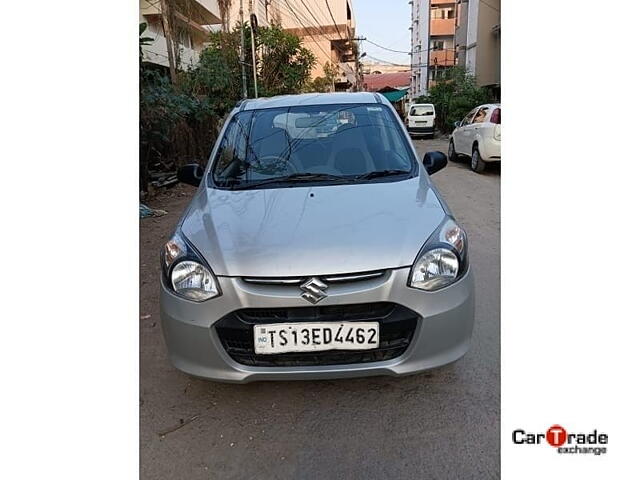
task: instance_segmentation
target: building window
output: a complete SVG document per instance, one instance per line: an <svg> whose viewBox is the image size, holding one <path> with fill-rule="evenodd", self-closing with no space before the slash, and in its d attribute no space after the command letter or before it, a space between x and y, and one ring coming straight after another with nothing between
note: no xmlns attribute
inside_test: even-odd
<svg viewBox="0 0 640 480"><path fill-rule="evenodd" d="M434 81L438 80L442 80L445 76L446 71L445 73L446 68L433 68L433 67L429 69L429 73L428 75L430 79Z"/></svg>
<svg viewBox="0 0 640 480"><path fill-rule="evenodd" d="M434 50L443 50L444 48L444 41L442 40L433 40L431 43L431 49Z"/></svg>
<svg viewBox="0 0 640 480"><path fill-rule="evenodd" d="M443 8L435 7L431 8L430 15L431 19L451 19L455 18L455 12L453 7L447 7Z"/></svg>

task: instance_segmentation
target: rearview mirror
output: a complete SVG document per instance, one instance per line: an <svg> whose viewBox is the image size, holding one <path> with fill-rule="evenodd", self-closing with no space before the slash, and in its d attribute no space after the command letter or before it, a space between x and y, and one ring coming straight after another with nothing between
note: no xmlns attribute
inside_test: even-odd
<svg viewBox="0 0 640 480"><path fill-rule="evenodd" d="M445 154L439 151L435 151L431 152L428 152L424 154L423 162L428 174L431 175L437 172L446 167L447 163L447 158Z"/></svg>
<svg viewBox="0 0 640 480"><path fill-rule="evenodd" d="M177 177L180 182L188 184L197 187L199 186L201 181L204 174L204 169L198 164L189 164L179 168L177 173Z"/></svg>
<svg viewBox="0 0 640 480"><path fill-rule="evenodd" d="M322 121L322 118L318 118L309 116L310 117L304 117L296 118L295 121L295 127L298 128L308 128L319 125Z"/></svg>
<svg viewBox="0 0 640 480"><path fill-rule="evenodd" d="M461 126L461 122L460 121L456 121L455 123L454 121L454 126L457 128Z"/></svg>

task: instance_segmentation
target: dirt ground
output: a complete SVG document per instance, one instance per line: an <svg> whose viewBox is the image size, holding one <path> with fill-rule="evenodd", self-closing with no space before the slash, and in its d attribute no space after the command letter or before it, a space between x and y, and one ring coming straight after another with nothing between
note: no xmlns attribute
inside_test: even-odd
<svg viewBox="0 0 640 480"><path fill-rule="evenodd" d="M499 167L492 165L484 175L473 174L466 163L452 164L432 177L449 205L469 234L471 259L476 279L476 325L471 350L462 360L441 371L401 378L381 377L351 380L288 382L261 382L244 385L223 384L192 379L173 368L168 361L160 327L158 299L160 266L159 251L174 229L195 188L180 185L148 202L149 207L167 210L166 216L141 220L140 239L140 440L141 479L299 479L388 479L436 478L441 479L499 478L500 339L499 314ZM420 155L427 149L446 151L446 140L414 140Z"/></svg>

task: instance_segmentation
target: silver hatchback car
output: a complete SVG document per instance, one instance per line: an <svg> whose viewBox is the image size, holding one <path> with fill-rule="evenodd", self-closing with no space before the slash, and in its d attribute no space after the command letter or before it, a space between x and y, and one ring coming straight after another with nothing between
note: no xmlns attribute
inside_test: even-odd
<svg viewBox="0 0 640 480"><path fill-rule="evenodd" d="M221 381L238 382L413 374L458 360L469 348L474 320L474 288L466 237L428 176L446 165L447 159L441 152L429 152L421 163L399 117L385 97L374 93L336 93L287 96L241 101L228 117L205 169L191 164L178 170L180 180L199 187L162 254L161 313L163 330L171 361L179 369L193 376Z"/></svg>

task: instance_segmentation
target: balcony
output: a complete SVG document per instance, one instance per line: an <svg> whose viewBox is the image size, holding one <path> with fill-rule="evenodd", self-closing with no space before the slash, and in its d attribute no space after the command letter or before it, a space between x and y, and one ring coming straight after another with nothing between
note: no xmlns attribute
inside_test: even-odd
<svg viewBox="0 0 640 480"><path fill-rule="evenodd" d="M450 19L430 19L430 36L453 36L455 33L455 19L454 18Z"/></svg>
<svg viewBox="0 0 640 480"><path fill-rule="evenodd" d="M143 60L149 62L167 67L169 66L166 44L166 39L162 34L144 34L154 39L153 42L142 47L143 51ZM198 52L195 50L179 44L180 50L180 63L179 68L182 70L186 70L189 66L197 64L198 59Z"/></svg>
<svg viewBox="0 0 640 480"><path fill-rule="evenodd" d="M441 66L451 66L455 65L455 50L451 49L445 50L432 50L429 55L429 65L432 66L436 65Z"/></svg>
<svg viewBox="0 0 640 480"><path fill-rule="evenodd" d="M198 59L198 52L202 49L210 34L210 30L206 26L221 23L219 8L216 0L175 0L174 18L177 26L182 27L173 33L180 48L180 61L178 68L183 70L196 63ZM161 2L157 0L139 0L140 16L140 21L147 23L148 28L143 35L154 40L148 45L143 46L143 60L168 67L168 57L161 15Z"/></svg>
<svg viewBox="0 0 640 480"><path fill-rule="evenodd" d="M191 0L198 5L200 10L204 10L208 14L218 20L207 24L215 24L221 22L221 17L219 7L217 0ZM211 19L203 18L204 21L208 21Z"/></svg>
<svg viewBox="0 0 640 480"><path fill-rule="evenodd" d="M217 0L182 0L176 2L174 10L177 18L188 23L191 27L206 25L221 24L221 16ZM139 5L140 15L145 17L161 15L161 5L160 1L146 0L140 0Z"/></svg>

